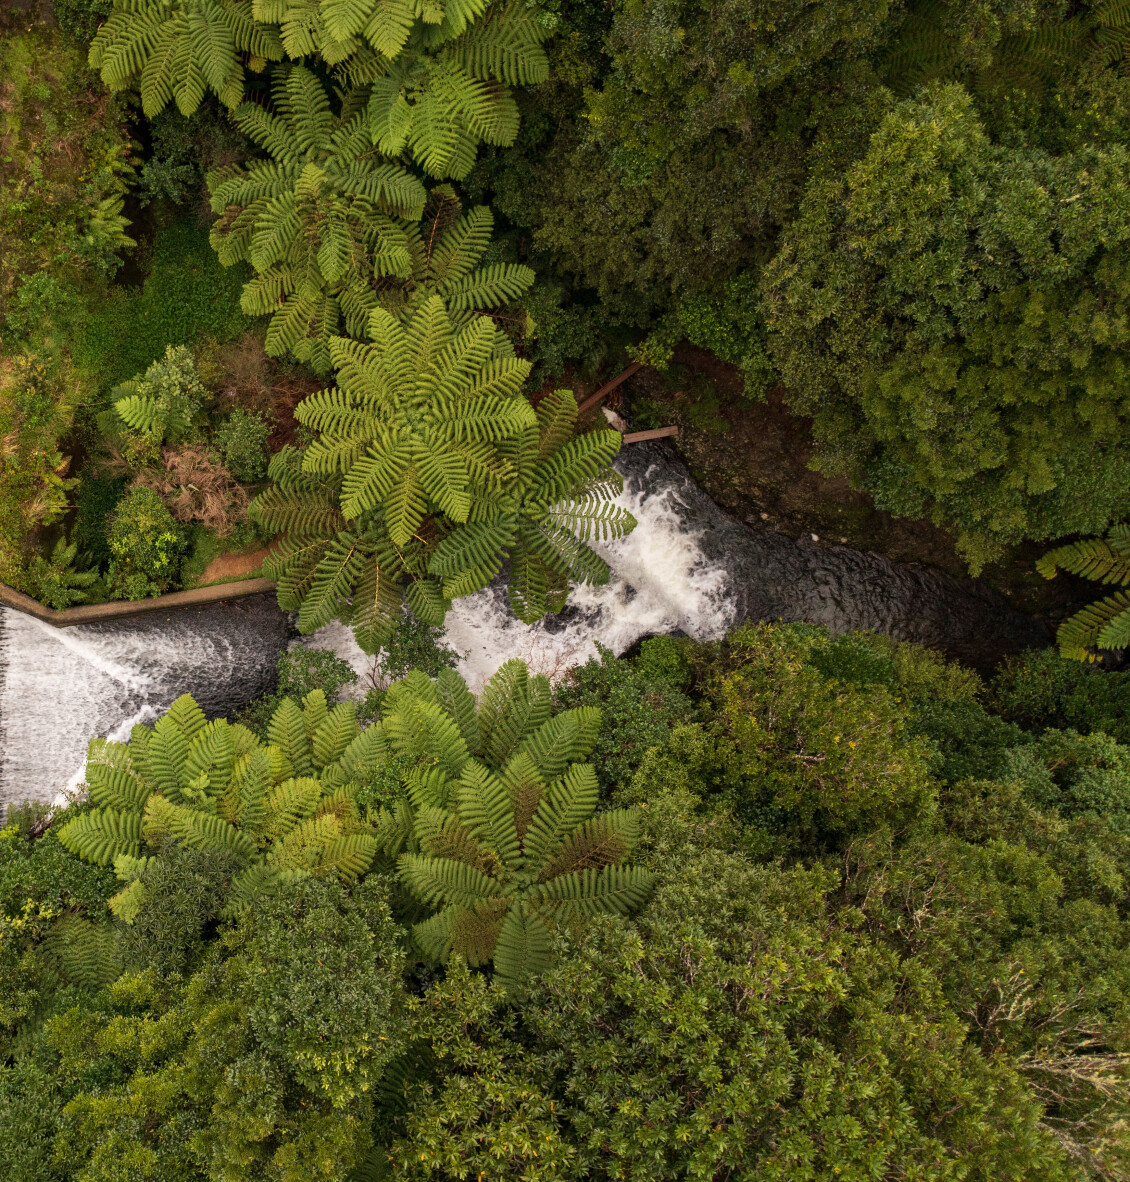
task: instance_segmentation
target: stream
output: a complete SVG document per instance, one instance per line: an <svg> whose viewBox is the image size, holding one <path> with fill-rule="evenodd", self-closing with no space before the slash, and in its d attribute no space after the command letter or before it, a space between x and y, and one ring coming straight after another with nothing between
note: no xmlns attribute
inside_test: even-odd
<svg viewBox="0 0 1130 1182"><path fill-rule="evenodd" d="M576 587L564 612L531 628L512 618L499 585L456 602L447 618L447 642L461 657L459 669L474 691L507 659L521 656L535 672L557 677L595 653L598 643L620 654L642 637L676 631L701 639L716 639L742 620L808 621L840 632L867 628L935 647L969 664L986 669L1007 654L1050 642L1044 623L1022 615L980 583L890 561L880 556L752 529L727 514L693 483L684 466L659 444L628 446L616 464L626 478L621 501L637 518L638 528L625 539L598 547L613 571L606 587ZM82 782L86 744L91 735L126 739L133 724L152 721L179 693L190 692L210 716L227 714L273 688L276 657L291 642L333 649L365 677L372 667L347 628L336 623L300 640L270 594L211 605L59 630L12 609L0 609L0 806L29 799L55 802Z"/></svg>

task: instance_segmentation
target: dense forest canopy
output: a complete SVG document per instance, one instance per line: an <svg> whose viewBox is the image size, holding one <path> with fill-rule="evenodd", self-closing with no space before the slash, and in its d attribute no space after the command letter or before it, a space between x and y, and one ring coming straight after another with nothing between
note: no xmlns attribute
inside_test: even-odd
<svg viewBox="0 0 1130 1182"><path fill-rule="evenodd" d="M13 817L0 842L3 989L0 1145L13 1179L717 1178L753 1177L1124 1178L1130 945L1124 868L1130 848L1130 692L1125 679L1044 653L1004 667L990 684L921 648L795 625L747 628L716 644L650 639L635 660L594 659L555 689L513 661L474 699L454 671L409 674L372 703L328 705L341 681L332 661L283 669L285 692L237 720L208 722L188 697L122 744L94 740L87 774L91 799L56 816L45 833L34 809Z"/></svg>
<svg viewBox="0 0 1130 1182"><path fill-rule="evenodd" d="M1115 0L241 0L22 0L0 16L0 580L51 607L149 596L263 572L302 633L343 623L382 674L363 695L352 668L327 650L282 655L276 693L213 719L186 693L126 737L91 736L83 788L63 805L13 807L0 834L0 1160L12 1182L303 1182L741 1179L1110 1180L1130 1178L1130 676L1094 659L1130 645L1130 5ZM750 438L772 419L844 504L893 515L919 540L934 526L962 572L1084 577L1108 593L1059 624L1059 651L1026 652L984 677L913 644L796 624L747 624L712 642L661 636L548 677L512 659L473 694L442 634L452 602L495 585L521 625L561 612L575 587L609 582L608 544L636 528L616 465L625 420L596 417L587 396L634 360L646 378L619 406L635 424ZM728 480L681 439L703 482Z"/></svg>

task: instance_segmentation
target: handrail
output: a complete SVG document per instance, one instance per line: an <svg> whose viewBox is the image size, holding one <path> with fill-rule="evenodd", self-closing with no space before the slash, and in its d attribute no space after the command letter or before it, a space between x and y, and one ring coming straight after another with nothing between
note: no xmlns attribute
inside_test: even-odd
<svg viewBox="0 0 1130 1182"><path fill-rule="evenodd" d="M66 627L117 619L148 613L212 603L275 590L276 583L264 577L219 584L161 595L141 600L117 601L58 609L47 608L31 597L0 582L0 604L33 616L55 627Z"/></svg>

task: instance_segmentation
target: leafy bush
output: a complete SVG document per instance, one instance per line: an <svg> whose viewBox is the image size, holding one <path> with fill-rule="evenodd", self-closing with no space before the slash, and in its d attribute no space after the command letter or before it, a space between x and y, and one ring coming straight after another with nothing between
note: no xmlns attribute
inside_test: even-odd
<svg viewBox="0 0 1130 1182"><path fill-rule="evenodd" d="M1044 728L1073 729L1083 734L1104 731L1121 743L1130 743L1130 673L1105 671L1066 659L1051 649L1031 651L1020 657L1006 659L990 686L990 700L994 710L1004 718L1028 730L1038 731Z"/></svg>
<svg viewBox="0 0 1130 1182"><path fill-rule="evenodd" d="M335 701L344 688L357 682L358 676L349 663L336 656L331 650L298 646L280 655L278 666L278 695L301 699L314 690L320 690L330 702Z"/></svg>
<svg viewBox="0 0 1130 1182"><path fill-rule="evenodd" d="M686 675L678 651L663 638L645 641L640 656L634 663L616 659L608 648L600 648L600 656L575 669L555 693L560 706L598 706L601 724L592 759L603 790L628 783L649 748L666 742L672 727L691 720L695 712L692 702L680 691Z"/></svg>
<svg viewBox="0 0 1130 1182"><path fill-rule="evenodd" d="M26 585L31 595L44 605L56 609L62 609L83 601L86 597L86 590L98 577L97 571L80 572L73 570L76 554L76 543L68 544L65 537L61 537L56 543L49 559L37 554L32 560L26 578Z"/></svg>
<svg viewBox="0 0 1130 1182"><path fill-rule="evenodd" d="M267 474L267 443L272 431L272 424L261 413L248 413L237 407L216 430L215 441L222 453L227 467L238 480L252 482L260 480Z"/></svg>
<svg viewBox="0 0 1130 1182"><path fill-rule="evenodd" d="M160 497L148 488L137 488L122 499L110 521L108 536L111 561L107 574L114 599L139 599L167 591L177 583L187 540Z"/></svg>
<svg viewBox="0 0 1130 1182"><path fill-rule="evenodd" d="M111 393L116 413L129 429L145 435L153 445L182 442L188 437L203 406L206 392L199 380L192 351L188 347L168 345L162 358L148 367L144 374L116 386Z"/></svg>

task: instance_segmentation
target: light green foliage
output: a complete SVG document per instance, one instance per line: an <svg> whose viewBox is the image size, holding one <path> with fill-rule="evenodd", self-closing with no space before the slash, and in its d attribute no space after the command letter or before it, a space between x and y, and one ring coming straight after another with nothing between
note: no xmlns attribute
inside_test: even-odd
<svg viewBox="0 0 1130 1182"><path fill-rule="evenodd" d="M1124 591L1118 591L1088 606L1060 624L1056 635L1061 655L1076 660L1095 660L1092 650L1123 650L1130 642L1130 600ZM1085 539L1050 551L1037 562L1037 569L1047 578L1054 578L1059 569L1103 583L1130 586L1130 526L1119 524L1110 529L1105 540L1097 538Z"/></svg>
<svg viewBox="0 0 1130 1182"><path fill-rule="evenodd" d="M184 441L191 433L196 417L202 408L206 393L198 377L194 355L189 347L168 345L162 359L149 366L145 373L117 386L111 393L116 413L129 429L145 436L152 446L166 442L173 444Z"/></svg>
<svg viewBox="0 0 1130 1182"><path fill-rule="evenodd" d="M87 589L98 577L98 571L79 572L74 569L77 548L75 543L68 544L65 537L59 537L48 559L39 554L33 558L28 571L26 585L31 595L41 603L52 608L61 609L83 601L86 597Z"/></svg>
<svg viewBox="0 0 1130 1182"><path fill-rule="evenodd" d="M136 488L123 497L110 521L107 535L111 558L107 574L113 598L138 599L163 593L177 582L186 545L185 535L157 493L147 488Z"/></svg>
<svg viewBox="0 0 1130 1182"><path fill-rule="evenodd" d="M426 198L421 183L401 166L386 162L374 151L355 97L348 97L336 113L321 81L303 66L280 68L273 84L273 113L249 101L235 112L236 124L272 158L240 168L220 168L208 176L213 212L221 215L212 228L211 241L224 265L247 259L258 274L245 288L241 306L250 314L272 314L265 347L273 357L290 352L322 373L330 366L329 338L343 330L359 336L376 302L374 282L387 275L408 276L411 265L404 219L419 218Z"/></svg>
<svg viewBox="0 0 1130 1182"><path fill-rule="evenodd" d="M243 97L245 53L265 65L265 60L278 60L284 55L277 31L252 20L252 0L114 0L113 11L100 27L90 47L90 64L100 71L103 82L114 92L139 86L144 113L152 119L173 99L184 116L193 113L209 91L233 109Z"/></svg>
<svg viewBox="0 0 1130 1182"><path fill-rule="evenodd" d="M583 761L593 748L599 725L599 711L583 706L552 716L552 695L546 678L530 678L523 662L510 660L489 681L477 706L457 673L444 669L434 682L416 672L391 689L382 710L382 728L396 754L412 756L415 765L406 777L411 806L383 812L380 826L389 853L401 850L397 870L411 892L438 913L413 928L415 941L430 959L444 961L457 954L473 965L493 961L495 977L513 992L548 963L552 929L601 914L629 912L647 898L652 876L626 862L634 845L638 821L632 810L595 813L599 793L595 773Z"/></svg>
<svg viewBox="0 0 1130 1182"><path fill-rule="evenodd" d="M812 846L837 835L885 824L903 826L928 815L931 806L927 770L928 747L915 738L894 695L883 684L839 681L808 666L809 640L803 629L744 629L730 637L728 662L737 667L720 677L714 692L718 722L733 747L745 791L764 804L793 815Z"/></svg>
<svg viewBox="0 0 1130 1182"><path fill-rule="evenodd" d="M402 1137L391 1150L398 1176L435 1180L487 1176L516 1182L530 1176L571 1180L754 1177L790 1182L797 1177L871 1178L896 1169L924 1179L1077 1178L1049 1131L1038 1126L1040 1111L1011 1062L986 1059L967 1043L961 1017L939 1004L930 975L907 963L894 1015L877 1002L876 991L896 988L897 960L835 918L835 870L757 867L705 844L669 863L648 911L634 922L599 919L534 988L519 1010L522 1034L481 982L456 970L414 1007L413 1031L444 1068L440 1087L412 1092ZM522 1154L535 1146L545 1171L531 1175Z"/></svg>
<svg viewBox="0 0 1130 1182"><path fill-rule="evenodd" d="M304 1182L345 1182L369 1149L373 1086L403 1040L401 968L403 933L391 919L385 883L375 877L347 891L334 881L306 880L278 899L266 899L212 947L192 977L163 977L153 970L121 977L95 1006L69 1008L46 1024L47 1039L59 1058L58 1074L74 1082L55 1142L57 1160L70 1177L108 1182L126 1170L151 1178Z"/></svg>
<svg viewBox="0 0 1130 1182"><path fill-rule="evenodd" d="M649 751L632 784L616 797L641 804L641 838L636 857L656 874L655 891L637 917L597 919L558 946L559 958L510 1009L458 963L413 1006L413 1053L432 1068L405 1085L390 1155L397 1173L410 1178L597 1179L876 1177L899 1173L924 1179L1118 1178L1125 1169L1126 1006L1130 1003L1130 933L1122 912L1124 835L1094 811L1037 813L1029 788L1007 782L964 782L951 788L908 834L865 823L846 847L828 855L789 842L791 819L782 813L764 866L751 861L750 831L717 792L718 741L698 727L674 730L668 744ZM745 629L723 645L688 648L694 678L714 695L726 692L740 672L759 683L823 680L839 696L883 689L896 716L904 693L918 700L904 726L925 701L976 703L977 679L923 651L859 636L834 642L819 630L794 627ZM1127 753L1111 744L1048 734L1026 772L1059 785L1060 803L1102 775L1118 777ZM842 710L843 738L876 752L868 719ZM806 780L802 764L812 751L780 748L776 773ZM545 1172L529 1171L534 1148Z"/></svg>
<svg viewBox="0 0 1130 1182"><path fill-rule="evenodd" d="M216 445L221 449L226 466L237 480L251 482L261 481L266 474L268 461L267 443L272 432L272 424L260 413L248 413L237 407L217 429L214 436Z"/></svg>
<svg viewBox="0 0 1130 1182"><path fill-rule="evenodd" d="M338 875L352 880L367 871L377 848L353 801L359 786L349 773L362 765L343 761L360 732L352 702L329 708L323 691L312 690L300 705L284 697L268 724L265 745L249 729L220 720L208 723L189 694L179 697L152 729L136 726L129 744L92 740L86 775L94 808L67 824L59 836L68 849L101 866L111 865L127 885L111 900L111 908L127 923L136 918L148 897L145 857L158 856L165 841L232 856L239 871L232 880L227 906L233 914L265 892L310 875Z"/></svg>
<svg viewBox="0 0 1130 1182"><path fill-rule="evenodd" d="M408 227L407 242L411 260L411 274L400 283L390 276L379 297L383 306L399 318L404 320L432 295L440 295L451 312L481 311L519 300L533 284L535 275L530 267L511 263L479 265L489 246L495 220L488 206L476 206L464 214L458 197L448 185L432 189L421 221Z"/></svg>
<svg viewBox="0 0 1130 1182"><path fill-rule="evenodd" d="M975 571L1017 540L1099 530L1123 514L1129 457L1125 445L1123 287L1130 227L1126 198L1126 148L1118 143L1076 143L1060 154L991 143L966 91L950 84L889 108L860 159L846 171L832 165L813 169L799 215L767 273L766 294L773 353L795 409L813 415L821 470L848 472L890 510L914 516L928 509L935 521L958 532L958 544Z"/></svg>
<svg viewBox="0 0 1130 1182"><path fill-rule="evenodd" d="M569 390L545 397L536 414L520 393L530 365L516 358L509 340L485 317L448 309L435 293L416 305L403 322L381 307L369 319L370 344L332 338L338 385L303 400L295 413L300 423L320 433L302 454L287 447L273 458L269 474L276 485L256 499L251 512L264 526L287 536L268 562L284 606L299 609L299 630L310 631L336 617L352 623L362 649L376 653L397 621L404 583L410 608L425 624L440 625L450 599L480 589L499 573L504 556L511 555L511 602L528 621L563 603L569 577L595 582L607 581L607 567L586 542L620 536L635 525L630 515L608 502L621 486L609 463L620 446L618 433L606 431L575 437L576 402Z"/></svg>
<svg viewBox="0 0 1130 1182"><path fill-rule="evenodd" d="M471 169L478 144L508 145L514 141L520 117L509 86L544 82L549 67L542 48L546 27L525 5L504 0L453 0L426 6L411 0L253 0L257 20L278 22L287 54L296 59L316 52L353 85L361 85L368 96L367 115L374 144L388 157L411 156L430 176L461 178Z"/></svg>

